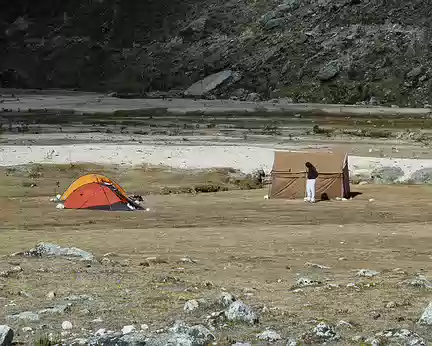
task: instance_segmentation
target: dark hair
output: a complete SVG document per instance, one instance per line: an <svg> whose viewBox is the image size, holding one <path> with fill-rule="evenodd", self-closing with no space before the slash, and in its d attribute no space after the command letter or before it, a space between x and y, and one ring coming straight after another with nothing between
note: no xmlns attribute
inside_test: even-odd
<svg viewBox="0 0 432 346"><path fill-rule="evenodd" d="M306 162L305 165L305 166L309 168L310 167L312 167L312 164L310 162Z"/></svg>

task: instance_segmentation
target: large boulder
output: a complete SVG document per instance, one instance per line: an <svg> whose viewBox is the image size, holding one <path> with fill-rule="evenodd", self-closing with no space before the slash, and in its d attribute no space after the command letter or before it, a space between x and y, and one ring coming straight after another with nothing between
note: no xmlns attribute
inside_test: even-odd
<svg viewBox="0 0 432 346"><path fill-rule="evenodd" d="M388 329L376 334L376 337L383 341L383 345L406 346L406 345L413 346L425 346L427 345L424 339L420 337L417 333L406 329Z"/></svg>
<svg viewBox="0 0 432 346"><path fill-rule="evenodd" d="M11 346L13 341L14 333L12 329L8 326L6 325L0 325L0 346Z"/></svg>
<svg viewBox="0 0 432 346"><path fill-rule="evenodd" d="M189 327L181 321L177 321L172 328L170 328L166 331L159 334L155 334L142 332L133 332L120 336L104 335L92 338L86 341L86 345L96 346L164 346L168 345L185 346L206 346L211 344L215 339L215 337L208 329L201 325L197 325Z"/></svg>
<svg viewBox="0 0 432 346"><path fill-rule="evenodd" d="M25 254L29 256L42 257L65 257L78 258L83 260L92 261L96 258L90 253L75 247L69 248L63 248L58 245L50 243L42 243L37 244L35 248L30 250Z"/></svg>
<svg viewBox="0 0 432 346"><path fill-rule="evenodd" d="M418 170L411 174L410 181L415 184L432 184L432 168L424 168L419 170Z"/></svg>
<svg viewBox="0 0 432 346"><path fill-rule="evenodd" d="M372 180L376 183L389 184L397 182L398 180L404 176L404 172L400 167L394 166L383 166L385 167L381 167L374 169L371 175Z"/></svg>
<svg viewBox="0 0 432 346"><path fill-rule="evenodd" d="M335 60L336 61L331 61L322 67L319 71L317 77L319 80L323 82L328 81L332 79L338 75L340 70L340 66L339 62Z"/></svg>
<svg viewBox="0 0 432 346"><path fill-rule="evenodd" d="M221 85L221 84L226 83L231 80L233 81L238 79L237 75L234 71L230 70L224 70L206 77L203 79L191 85L184 93L187 96L192 96L201 97L211 92Z"/></svg>
<svg viewBox="0 0 432 346"><path fill-rule="evenodd" d="M431 326L432 324L432 302L430 302L424 311L418 322L419 324Z"/></svg>
<svg viewBox="0 0 432 346"><path fill-rule="evenodd" d="M230 305L225 313L226 316L228 320L233 321L245 322L250 324L254 324L258 322L258 317L252 309L241 301L240 300L236 300Z"/></svg>

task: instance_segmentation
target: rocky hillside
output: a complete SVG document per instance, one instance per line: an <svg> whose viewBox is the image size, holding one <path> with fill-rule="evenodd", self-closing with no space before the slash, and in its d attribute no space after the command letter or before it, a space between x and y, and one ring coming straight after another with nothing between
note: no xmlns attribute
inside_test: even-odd
<svg viewBox="0 0 432 346"><path fill-rule="evenodd" d="M0 16L0 50L7 53L0 56L0 81L4 87L73 88L87 90L114 91L140 94L157 91L169 91L173 94L180 93L199 80L214 73L226 71L207 91L217 97L260 98L288 97L297 102L353 103L357 102L421 106L432 103L431 27L432 5L423 0L283 0L149 0L143 1L109 0L73 0L36 2L28 0L20 0L11 5L3 4Z"/></svg>

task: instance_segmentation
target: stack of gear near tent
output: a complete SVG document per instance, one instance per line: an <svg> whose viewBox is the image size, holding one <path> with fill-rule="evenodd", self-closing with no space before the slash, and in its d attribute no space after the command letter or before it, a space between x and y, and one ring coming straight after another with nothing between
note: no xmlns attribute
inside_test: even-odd
<svg viewBox="0 0 432 346"><path fill-rule="evenodd" d="M307 178L307 173L305 163L309 162L317 169L318 175L316 183L316 199L349 198L350 192L348 162L348 156L346 153L334 152L292 152L276 151L271 176L271 182L269 198L292 199L299 199L305 197L305 189Z"/></svg>
<svg viewBox="0 0 432 346"><path fill-rule="evenodd" d="M63 194L60 199L65 209L89 209L98 210L121 211L139 210L143 209L140 205L129 198L123 188L110 179L102 175L96 174L87 174L79 178L69 186L69 187Z"/></svg>

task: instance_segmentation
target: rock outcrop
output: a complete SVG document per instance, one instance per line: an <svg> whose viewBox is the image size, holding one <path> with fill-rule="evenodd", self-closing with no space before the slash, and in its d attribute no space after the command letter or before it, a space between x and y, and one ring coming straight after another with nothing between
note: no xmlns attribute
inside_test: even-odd
<svg viewBox="0 0 432 346"><path fill-rule="evenodd" d="M74 88L88 90L102 90L141 95L155 95L155 91L182 91L194 96L215 95L219 97L230 97L237 90L244 90L245 94L260 98L289 97L295 102L350 103L423 106L432 103L432 74L430 38L431 27L429 2L425 1L377 1L315 0L229 1L163 0L151 3L110 0L88 2L81 0L42 4L28 0L24 0L15 6L5 6L0 15L1 51L8 53L0 55L0 84L4 87Z"/></svg>

